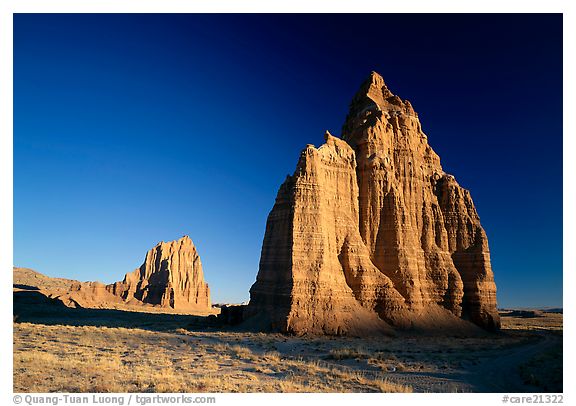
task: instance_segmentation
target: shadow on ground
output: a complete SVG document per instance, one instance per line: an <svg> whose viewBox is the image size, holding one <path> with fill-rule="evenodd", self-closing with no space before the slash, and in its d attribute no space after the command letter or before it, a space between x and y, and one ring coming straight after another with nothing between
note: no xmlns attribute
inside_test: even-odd
<svg viewBox="0 0 576 406"><path fill-rule="evenodd" d="M166 331L178 328L193 329L199 331L211 331L215 329L222 330L225 326L219 321L215 315L203 316L162 313L154 313L124 310L106 309L68 308L57 299L50 298L35 290L13 291L13 311L14 321L38 324L57 325L139 328L158 331Z"/></svg>
<svg viewBox="0 0 576 406"><path fill-rule="evenodd" d="M443 392L464 391L501 393L516 392L559 392L563 391L562 315L543 312L538 318L519 311L503 318L503 330L498 333L485 333L475 336L433 335L414 332L400 332L394 337L336 337L294 336L245 332L240 325L228 325L215 316L202 316L105 309L68 308L60 300L51 298L36 290L21 290L15 287L13 294L14 321L39 325L84 326L137 329L173 334L180 340L203 343L212 355L225 351L232 360L246 358L252 373L267 369L261 361L269 353L276 353L277 362L304 362L313 374L324 367L361 373L372 378L383 372L391 382L409 386L417 392ZM222 364L223 369L231 366ZM277 370L274 376L280 377ZM113 334L105 331L101 334Z"/></svg>

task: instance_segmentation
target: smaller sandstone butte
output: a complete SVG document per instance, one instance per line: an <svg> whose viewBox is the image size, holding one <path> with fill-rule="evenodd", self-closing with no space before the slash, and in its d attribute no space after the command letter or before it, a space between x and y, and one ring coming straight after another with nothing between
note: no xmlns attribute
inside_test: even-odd
<svg viewBox="0 0 576 406"><path fill-rule="evenodd" d="M212 313L208 284L204 280L200 258L192 241L187 235L176 241L159 243L147 253L143 264L136 270L126 274L123 281L107 285L99 282L81 282L67 279L51 278L26 268L14 268L14 291L37 291L48 298L56 300L69 307L122 309L129 308L149 308L170 309L189 313Z"/></svg>
<svg viewBox="0 0 576 406"><path fill-rule="evenodd" d="M127 274L122 282L117 282L107 287L112 293L121 297L128 302L135 300L154 305L181 310L209 310L211 306L208 284L204 280L201 261L193 242L187 235L178 240L170 242L160 242L152 249L148 251L144 263L136 270Z"/></svg>

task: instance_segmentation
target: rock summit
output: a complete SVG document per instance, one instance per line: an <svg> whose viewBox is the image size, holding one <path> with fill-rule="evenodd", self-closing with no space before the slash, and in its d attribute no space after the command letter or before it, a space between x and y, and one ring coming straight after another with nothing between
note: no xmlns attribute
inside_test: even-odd
<svg viewBox="0 0 576 406"><path fill-rule="evenodd" d="M250 291L251 299L244 316L266 329L299 334L346 334L357 335L389 331L394 328L439 329L472 327L472 323L488 330L498 329L500 324L496 302L496 288L491 267L488 241L468 190L461 187L453 176L443 171L439 157L430 146L417 115L410 102L393 94L379 74L373 72L353 98L340 138L326 132L324 144L318 148L308 145L302 152L294 173L281 185L273 208L268 217L257 278Z"/></svg>

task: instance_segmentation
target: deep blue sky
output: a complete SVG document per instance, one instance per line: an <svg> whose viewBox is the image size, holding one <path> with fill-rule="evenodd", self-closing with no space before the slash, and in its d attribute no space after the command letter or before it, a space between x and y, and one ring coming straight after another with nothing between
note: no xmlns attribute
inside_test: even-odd
<svg viewBox="0 0 576 406"><path fill-rule="evenodd" d="M140 265L147 250L161 240L170 241L188 233L199 250L214 301L243 301L256 276L266 218L280 184L294 169L301 150L307 143L322 144L324 129L339 135L352 95L372 69L381 73L392 91L413 103L432 146L440 156L445 171L455 175L460 184L470 190L489 238L500 306L562 306L562 15L115 15L19 15L14 16L14 265L30 267L51 276L112 282Z"/></svg>

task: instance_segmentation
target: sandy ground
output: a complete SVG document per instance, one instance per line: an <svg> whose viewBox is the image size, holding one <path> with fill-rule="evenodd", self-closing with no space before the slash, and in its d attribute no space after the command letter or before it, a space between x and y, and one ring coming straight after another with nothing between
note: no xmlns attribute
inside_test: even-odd
<svg viewBox="0 0 576 406"><path fill-rule="evenodd" d="M200 328L195 319L182 316L127 314L123 318L117 313L85 313L79 318L71 318L68 310L65 317L38 315L19 318L14 324L14 390L20 392L96 391L101 392L419 392L560 392L562 388L562 314L541 313L536 317L503 316L503 332L476 337L418 336L403 334L393 337L364 338L328 337L294 337L281 335L222 330L216 327Z"/></svg>

